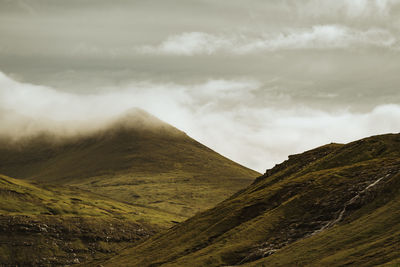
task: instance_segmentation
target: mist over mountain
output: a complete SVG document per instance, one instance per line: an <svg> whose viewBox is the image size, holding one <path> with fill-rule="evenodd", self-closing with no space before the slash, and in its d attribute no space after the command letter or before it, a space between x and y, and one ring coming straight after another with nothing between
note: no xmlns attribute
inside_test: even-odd
<svg viewBox="0 0 400 267"><path fill-rule="evenodd" d="M108 88L104 91L91 94L68 93L49 87L19 82L1 73L0 78L0 135L16 140L43 132L65 136L79 135L102 129L133 108L141 108L182 130L192 137L233 160L257 170L262 171L285 159L288 154L297 153L328 142L346 142L365 136L387 132L397 132L400 110L399 104L383 104L364 111L353 110L348 107L327 111L319 108L295 104L287 106L282 104L287 101L291 102L290 98L282 97L279 101L270 99L271 95L265 96L266 102L256 103L264 97L260 94L261 86L259 82L252 80L210 80L200 84L191 85L179 84L155 84L151 82L136 82L121 86Z"/></svg>
<svg viewBox="0 0 400 267"><path fill-rule="evenodd" d="M0 0L0 266L335 266L395 266L399 264L399 228L400 36L400 0L286 0L274 1L252 0L149 0L145 1L105 0Z"/></svg>
<svg viewBox="0 0 400 267"><path fill-rule="evenodd" d="M89 1L73 1L66 4L61 1L30 1L21 0L0 2L1 41L0 45L0 107L2 111L0 131L18 135L39 128L59 128L47 120L56 121L63 125L68 123L67 132L78 125L91 128L107 117L120 115L131 108L139 107L182 130L192 137L224 155L246 166L262 171L286 159L287 155L297 153L331 142L344 143L367 136L398 131L400 115L399 74L400 1L396 0L319 1L311 0L270 2L251 0L245 6L239 1L222 0L216 3L206 0L196 0L185 3L179 0L170 0L164 3ZM30 123L12 116L4 110L27 116ZM168 7L174 7L173 11L165 12Z"/></svg>
<svg viewBox="0 0 400 267"><path fill-rule="evenodd" d="M103 128L80 134L62 135L52 132L44 132L11 142L6 138L0 141L0 173L15 178L26 179L37 182L73 186L110 197L123 202L157 208L166 213L172 213L170 221L163 222L162 225L169 224L173 221L179 221L215 204L247 185L260 174L224 157L191 138L181 131L140 109L133 109L122 117L118 117Z"/></svg>

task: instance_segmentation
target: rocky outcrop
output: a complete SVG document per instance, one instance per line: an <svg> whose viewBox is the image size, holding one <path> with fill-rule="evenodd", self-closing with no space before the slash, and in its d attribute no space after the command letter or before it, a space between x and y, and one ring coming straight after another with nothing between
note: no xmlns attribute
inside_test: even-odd
<svg viewBox="0 0 400 267"><path fill-rule="evenodd" d="M89 260L95 260L105 255L113 254L129 245L133 245L139 241L145 239L154 234L154 231L134 223L117 219L110 219L57 216L24 216L0 215L0 247L9 251L8 255L4 254L0 255L0 261L3 266L62 266L83 263Z"/></svg>

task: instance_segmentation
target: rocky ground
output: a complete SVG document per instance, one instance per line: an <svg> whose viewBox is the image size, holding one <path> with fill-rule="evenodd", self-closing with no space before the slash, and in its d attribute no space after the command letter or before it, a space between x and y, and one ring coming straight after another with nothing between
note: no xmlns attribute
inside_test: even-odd
<svg viewBox="0 0 400 267"><path fill-rule="evenodd" d="M105 255L111 255L122 249L132 245L154 234L154 231L132 222L115 219L99 219L87 217L45 216L22 216L0 215L0 261L3 266L62 266L83 263L89 260L93 261L100 258Z"/></svg>

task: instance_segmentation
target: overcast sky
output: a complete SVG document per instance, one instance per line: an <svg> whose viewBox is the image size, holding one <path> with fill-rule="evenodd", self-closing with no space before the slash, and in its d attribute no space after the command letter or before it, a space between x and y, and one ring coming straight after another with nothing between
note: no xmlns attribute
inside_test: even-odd
<svg viewBox="0 0 400 267"><path fill-rule="evenodd" d="M67 126L95 125L84 121L97 122L122 113L133 107L140 107L189 134L194 138L224 155L260 172L284 160L289 155L331 142L346 142L375 134L400 131L400 0L295 0L279 1L195 0L121 1L89 0L0 0L0 133L21 136L35 130L56 127L48 121L75 121Z"/></svg>

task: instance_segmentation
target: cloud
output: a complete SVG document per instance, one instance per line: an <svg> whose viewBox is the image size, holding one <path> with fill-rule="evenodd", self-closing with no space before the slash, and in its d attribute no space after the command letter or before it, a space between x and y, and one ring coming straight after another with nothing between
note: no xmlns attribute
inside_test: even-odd
<svg viewBox="0 0 400 267"><path fill-rule="evenodd" d="M385 17L389 15L390 11L394 6L399 4L400 1L396 0L354 0L350 1L344 0L334 1L335 2L331 4L340 7L344 7L347 15L351 17L357 17L364 16L362 17L371 16L383 16Z"/></svg>
<svg viewBox="0 0 400 267"><path fill-rule="evenodd" d="M310 16L333 16L331 15L339 16L343 16L351 18L358 18L385 17L389 16L391 11L394 7L400 3L400 0L343 0L329 1L311 0L306 1L287 1L295 4L297 9L301 14Z"/></svg>
<svg viewBox="0 0 400 267"><path fill-rule="evenodd" d="M154 115L184 131L194 138L224 155L251 168L262 171L286 159L289 154L299 153L317 146L332 142L347 142L371 135L400 131L400 104L380 105L366 112L354 112L344 109L337 112L331 112L294 104L289 107L256 104L257 94L263 84L253 80L210 80L203 83L188 85L169 83L134 82L120 87L112 87L102 93L89 95L82 95L59 92L50 87L29 84L16 81L0 72L0 135L11 135L16 138L36 133L45 130L71 135L102 127L112 118L134 107L145 109Z"/></svg>
<svg viewBox="0 0 400 267"><path fill-rule="evenodd" d="M229 40L229 38L225 38L202 32L187 32L177 35L173 35L169 37L158 46L145 46L138 48L138 51L145 53L175 54L180 55L211 54L217 50L224 47L229 47L233 45L233 40Z"/></svg>
<svg viewBox="0 0 400 267"><path fill-rule="evenodd" d="M291 50L302 49L339 49L348 48L371 47L392 48L398 45L398 40L390 31L377 28L371 28L367 30L360 30L338 25L317 25L310 28L295 29L291 28L276 33L265 33L258 37L243 34L239 35L227 35L225 34L217 35L201 32L187 32L180 34L170 36L158 45L137 47L138 53L191 56L203 54L208 55L214 54L219 52L237 54L246 54L263 51Z"/></svg>

